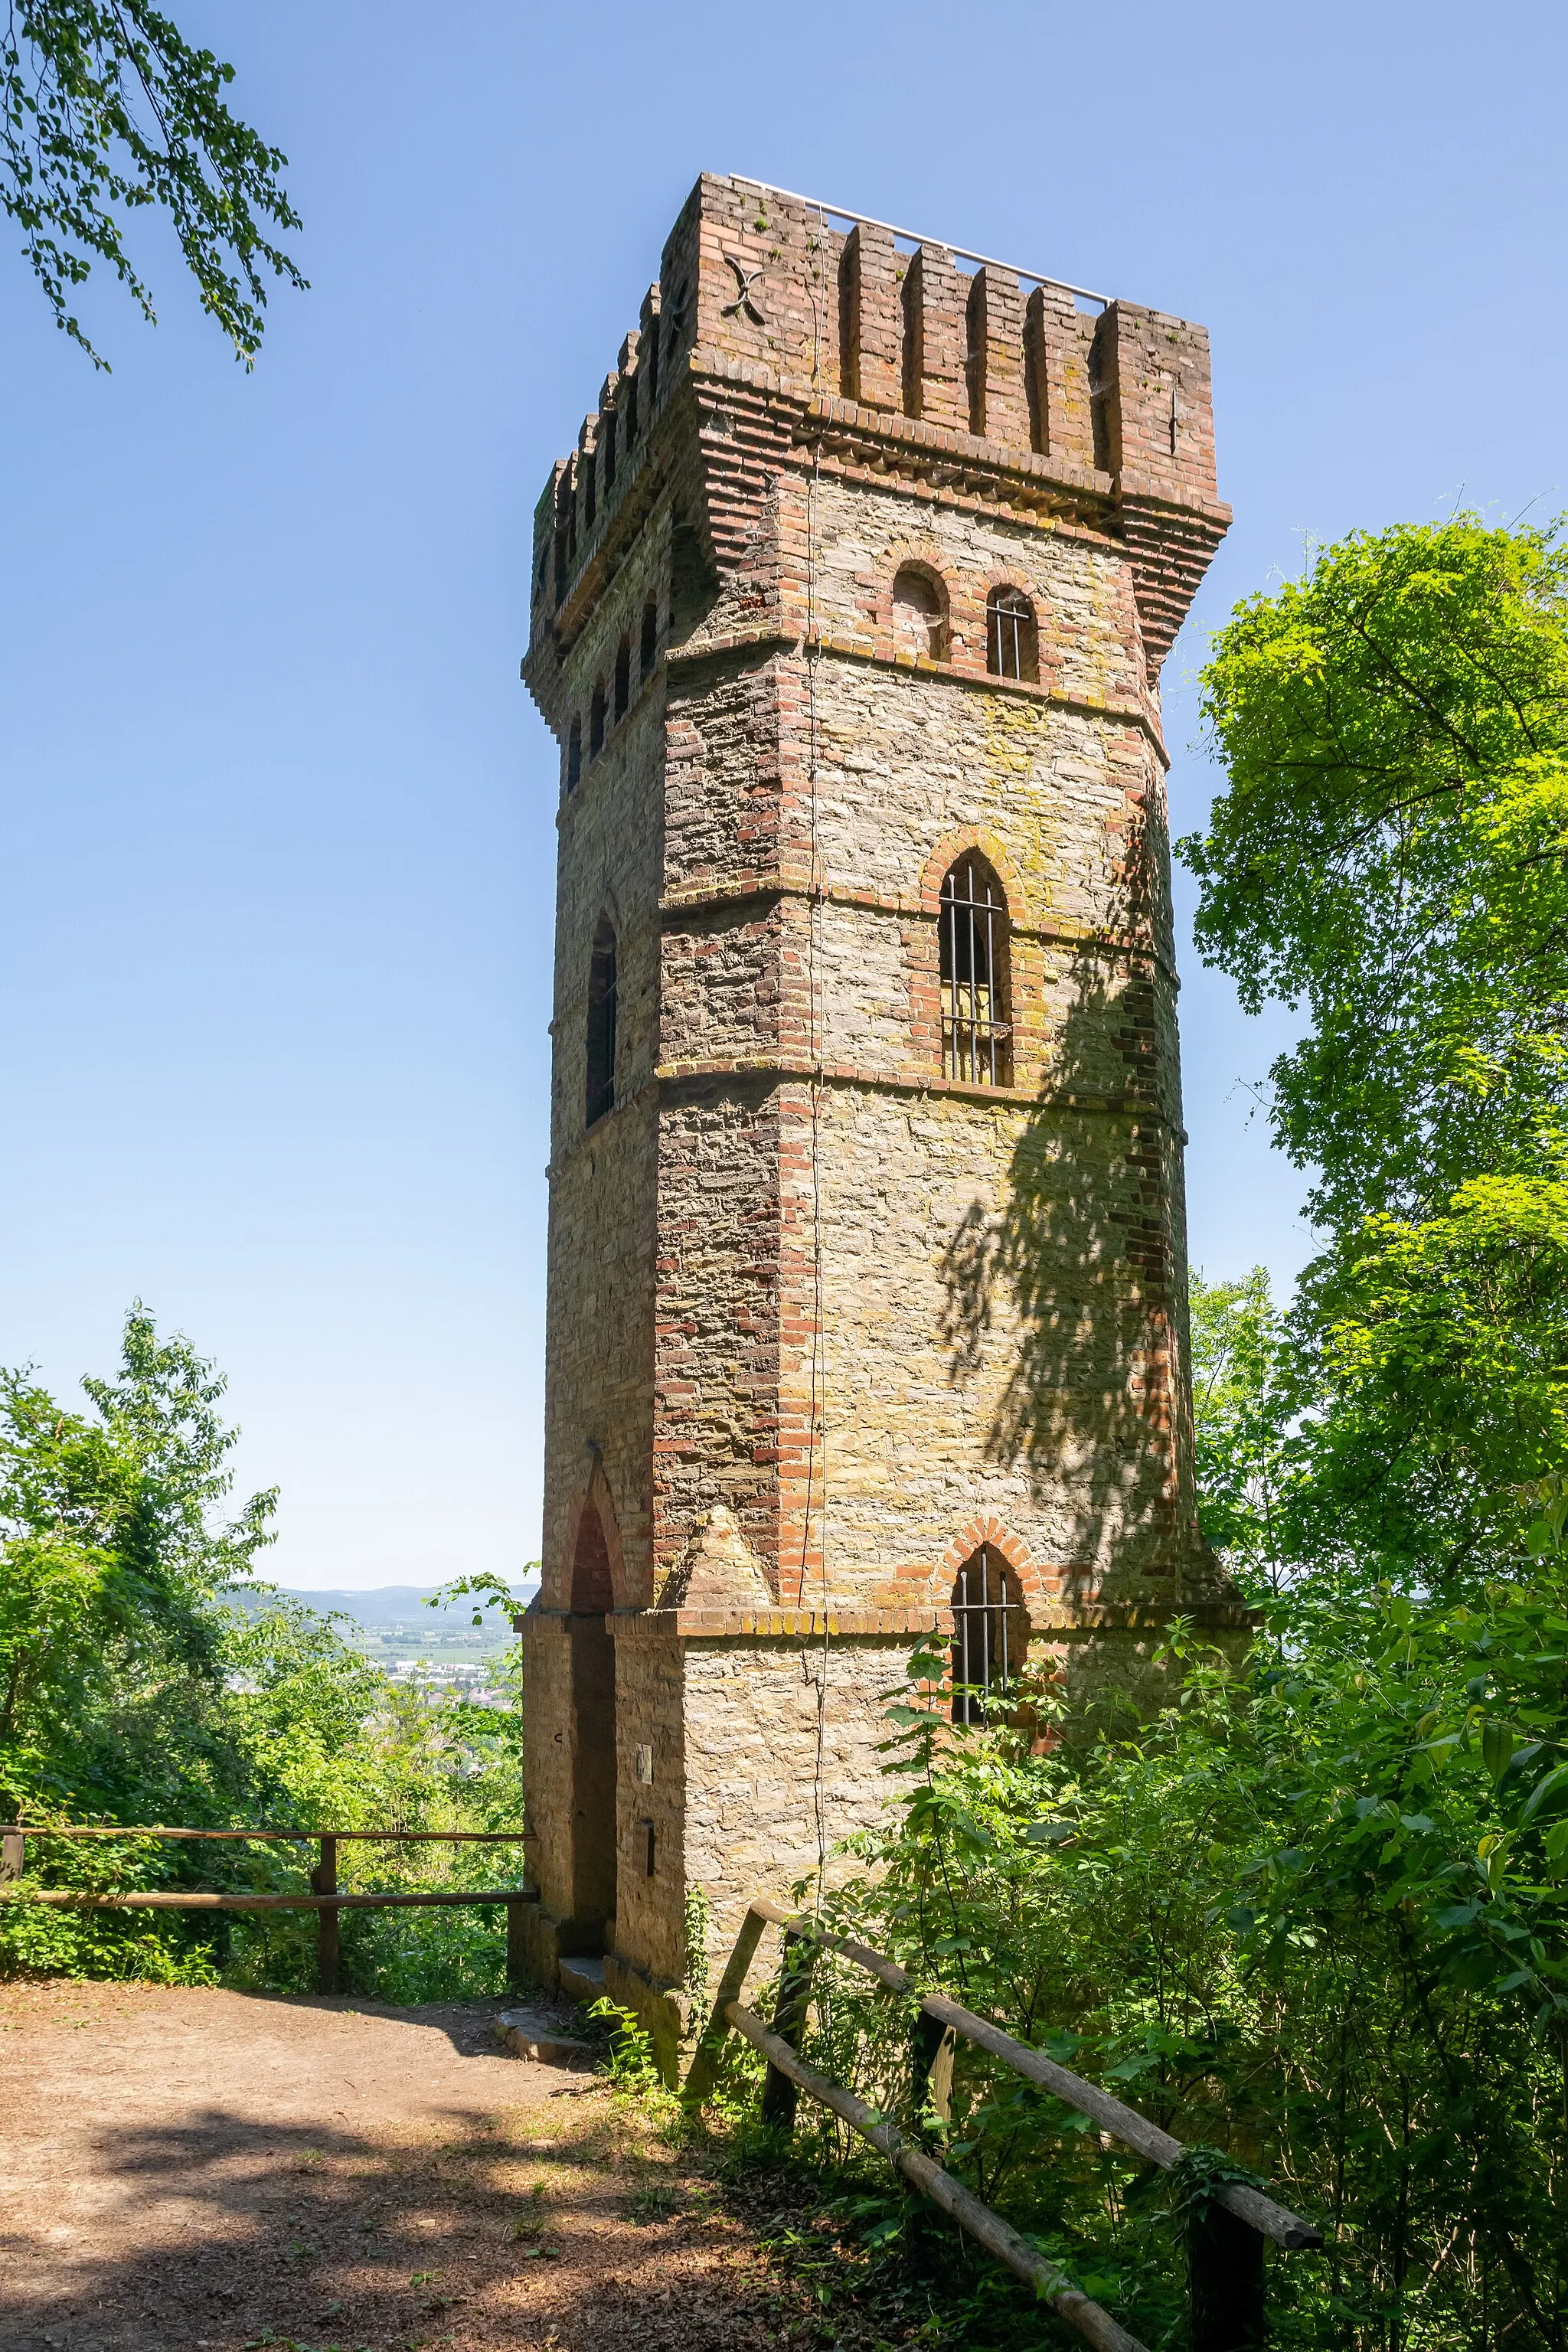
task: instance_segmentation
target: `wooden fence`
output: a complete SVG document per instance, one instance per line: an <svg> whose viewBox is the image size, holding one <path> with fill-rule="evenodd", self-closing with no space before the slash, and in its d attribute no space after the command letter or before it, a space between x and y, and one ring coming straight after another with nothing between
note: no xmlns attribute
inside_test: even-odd
<svg viewBox="0 0 1568 2352"><path fill-rule="evenodd" d="M350 1843L516 1845L532 1841L533 1833L425 1831L256 1831L103 1827L53 1828L15 1824L0 1826L0 1899L20 1899L56 1907L83 1909L313 1910L317 1913L317 1990L330 1994L341 1990L340 1913L347 1909L504 1905L507 1916L507 1971L510 1981L521 1982L526 1975L524 1926L527 1906L538 1902L537 1890L514 1887L401 1893L340 1891L337 1881L338 1847ZM222 1841L314 1845L319 1850L309 1889L277 1893L179 1890L103 1892L71 1889L24 1889L17 1885L26 1867L26 1842L28 1837L78 1840L95 1838Z"/></svg>
<svg viewBox="0 0 1568 2352"><path fill-rule="evenodd" d="M925 2151L846 2088L805 2064L797 2053L811 1997L814 1962L823 1949L836 1952L893 1994L917 2001L910 2052L912 2112L946 2116L954 2041L962 2038L1092 2120L1104 2132L1162 2169L1173 2168L1184 2153L1183 2144L1134 2109L941 1993L921 1994L902 1968L887 1957L758 1897L751 1906L726 1967L685 2087L689 2101L700 2105L710 2094L727 2032L736 2031L768 2060L762 2101L763 2119L785 2132L792 2127L800 2090L843 2119L928 2198L1036 2290L1058 2315L1101 2352L1145 2352L1136 2338ZM1194 2203L1187 2227L1191 2352L1257 2352L1267 2341L1264 2242L1289 2252L1321 2246L1321 2232L1254 2186L1225 2182ZM771 2028L740 2000L763 1929L770 1923L784 1932L779 1997Z"/></svg>

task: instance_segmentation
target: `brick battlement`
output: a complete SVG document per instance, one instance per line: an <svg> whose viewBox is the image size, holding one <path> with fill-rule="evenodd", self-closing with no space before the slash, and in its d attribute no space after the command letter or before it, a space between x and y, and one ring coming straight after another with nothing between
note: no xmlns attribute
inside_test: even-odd
<svg viewBox="0 0 1568 2352"><path fill-rule="evenodd" d="M1154 677L1230 516L1216 492L1208 341L1203 327L1117 299L1092 315L1068 289L987 264L971 271L945 247L929 242L909 248L893 232L736 179L702 175L665 246L659 274L569 457L557 462L535 510L530 683L548 701L548 668L579 635L667 476L668 412L698 404L699 478L683 484L706 563L721 573L743 567L766 478L786 466L826 461L921 495L1049 529L1078 524L1124 541L1134 563L1145 657Z"/></svg>

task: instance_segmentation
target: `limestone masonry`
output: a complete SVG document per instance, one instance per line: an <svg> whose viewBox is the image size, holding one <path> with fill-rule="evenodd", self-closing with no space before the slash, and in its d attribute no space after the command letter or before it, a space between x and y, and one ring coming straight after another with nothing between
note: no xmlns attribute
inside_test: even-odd
<svg viewBox="0 0 1568 2352"><path fill-rule="evenodd" d="M882 1698L921 1631L952 1646L956 1712L984 1710L987 1688L1056 1660L1069 1686L1135 1658L1175 1606L1234 1620L1195 1529L1192 1485L1180 1097L1158 673L1229 516L1215 491L1207 338L1200 327L1121 301L1103 307L741 181L700 179L612 373L536 508L528 684L561 746L542 1591L524 1622L528 1792L539 1895L537 1961L603 1952L607 1990L645 2014L668 2055L689 2023L703 1917L716 1959L754 1891L784 1892L879 1808Z"/></svg>

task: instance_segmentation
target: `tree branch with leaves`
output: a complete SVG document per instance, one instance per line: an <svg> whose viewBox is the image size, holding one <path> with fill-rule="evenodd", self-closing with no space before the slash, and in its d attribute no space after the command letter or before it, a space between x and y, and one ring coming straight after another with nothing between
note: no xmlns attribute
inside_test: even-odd
<svg viewBox="0 0 1568 2352"><path fill-rule="evenodd" d="M237 359L251 366L262 339L268 276L302 289L308 282L273 236L301 225L279 181L287 158L231 112L224 99L235 69L206 49L189 45L172 20L142 0L11 0L0 58L0 204L22 231L23 249L60 327L100 368L107 367L71 306L73 291L86 284L96 263L109 267L152 323L157 319L150 289L125 247L130 215L153 206L167 214L205 307L230 338Z"/></svg>

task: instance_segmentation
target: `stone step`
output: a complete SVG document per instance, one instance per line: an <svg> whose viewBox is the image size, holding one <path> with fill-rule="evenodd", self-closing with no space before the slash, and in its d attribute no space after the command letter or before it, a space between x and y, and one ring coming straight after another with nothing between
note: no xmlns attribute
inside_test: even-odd
<svg viewBox="0 0 1568 2352"><path fill-rule="evenodd" d="M591 2044L570 2034L552 2019L538 2011L519 2007L502 2011L496 2020L495 2030L500 2042L521 2058L549 2064L573 2066L592 2063L596 2054Z"/></svg>
<svg viewBox="0 0 1568 2352"><path fill-rule="evenodd" d="M605 1965L603 1957L575 1955L561 1957L558 1964L562 1990L578 2000L592 2002L603 1997L605 1992Z"/></svg>

